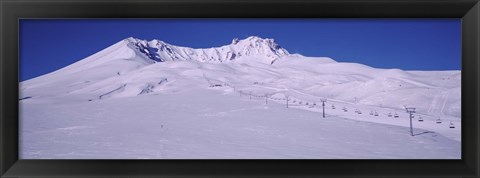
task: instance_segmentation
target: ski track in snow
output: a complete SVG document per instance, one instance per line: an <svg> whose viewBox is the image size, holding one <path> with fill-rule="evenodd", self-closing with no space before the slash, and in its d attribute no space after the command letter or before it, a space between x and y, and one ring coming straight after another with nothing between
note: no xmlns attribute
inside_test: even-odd
<svg viewBox="0 0 480 178"><path fill-rule="evenodd" d="M446 105L448 98L448 97L450 93L450 91L446 91L445 93L444 91L444 94L442 98L443 102L443 104L439 113L443 116L444 114L445 116L444 112L444 109Z"/></svg>
<svg viewBox="0 0 480 178"><path fill-rule="evenodd" d="M434 97L427 112L431 115L441 116L445 116L444 110L450 94L450 92L448 89L447 91L443 91Z"/></svg>

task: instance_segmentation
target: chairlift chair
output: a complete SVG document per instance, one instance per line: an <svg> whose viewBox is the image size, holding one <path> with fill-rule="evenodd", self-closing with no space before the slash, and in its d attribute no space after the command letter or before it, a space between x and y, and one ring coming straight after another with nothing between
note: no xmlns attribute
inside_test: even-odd
<svg viewBox="0 0 480 178"><path fill-rule="evenodd" d="M379 116L377 112L375 110L374 116Z"/></svg>
<svg viewBox="0 0 480 178"><path fill-rule="evenodd" d="M388 117L392 117L392 114L390 113L388 113Z"/></svg>
<svg viewBox="0 0 480 178"><path fill-rule="evenodd" d="M443 123L442 122L439 117L436 121L437 124Z"/></svg>
<svg viewBox="0 0 480 178"><path fill-rule="evenodd" d="M451 122L450 121L449 128L455 128L454 124Z"/></svg>
<svg viewBox="0 0 480 178"><path fill-rule="evenodd" d="M399 118L399 116L396 112L394 115L394 118Z"/></svg>
<svg viewBox="0 0 480 178"><path fill-rule="evenodd" d="M422 116L419 116L418 120L419 122L423 122L423 120Z"/></svg>

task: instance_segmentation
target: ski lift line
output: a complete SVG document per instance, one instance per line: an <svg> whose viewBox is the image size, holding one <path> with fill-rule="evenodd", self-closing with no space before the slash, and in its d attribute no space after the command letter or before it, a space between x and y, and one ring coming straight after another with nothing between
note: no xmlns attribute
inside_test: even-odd
<svg viewBox="0 0 480 178"><path fill-rule="evenodd" d="M350 102L342 100L328 98L330 102L335 103L348 104L352 105L356 105L356 103L354 102ZM301 95L308 96L316 98L321 98L319 99L327 98L325 97L315 96L310 94L304 93L294 89L289 90L296 93L297 93ZM376 108L377 108L379 107L375 105L363 104L364 105ZM397 110L397 108L390 108L393 110Z"/></svg>
<svg viewBox="0 0 480 178"><path fill-rule="evenodd" d="M298 100L298 98L295 98L289 97L289 99L291 102L289 102L289 105L293 107L300 106L306 106L303 103L307 102L307 101L302 100ZM435 118L435 116L429 114L423 113L416 113L416 115L422 115L426 117L424 118ZM295 90L291 90L294 92L298 94L309 96L312 96L316 98L322 98L320 97L311 95L299 92ZM254 97L263 98L265 98L265 96L264 94L258 95L257 93L253 93ZM336 102L345 103L349 104L351 102L344 102L341 100L331 99L330 101ZM270 97L266 98L268 99L273 100L279 100L284 101L285 99L286 98L277 99ZM274 93L269 95L279 94L278 93L286 94L282 91L278 92L272 92ZM391 117L396 118L397 118L395 114L394 115L392 112ZM313 102L311 100L311 98L308 102ZM296 100L296 103L292 102L294 100ZM395 108L396 109L391 109L394 110L396 112L397 109ZM376 116L378 115L374 114L372 115ZM299 104L301 101L302 103L302 104ZM430 120L432 119L428 119L426 120ZM309 103L308 107L310 105ZM374 105L369 105L372 106ZM247 94L246 92L245 94ZM240 92L241 94L241 91Z"/></svg>
<svg viewBox="0 0 480 178"><path fill-rule="evenodd" d="M305 107L301 107L306 105L303 104L291 104L289 105L297 109L301 109ZM326 114L326 116L336 116L341 117L341 115L335 114L334 115ZM426 114L417 113L417 116L418 114L420 118L422 114L424 116L428 116L430 115ZM398 115L399 114L395 112L390 114L392 114L392 117L394 117ZM308 105L310 109L311 108L315 108L316 107L312 105ZM377 114L376 110L374 116L378 116L378 112ZM300 103L301 100L300 100L298 101L296 102L299 103ZM357 111L358 111L362 112L361 111L357 109ZM453 128L455 128L454 125ZM303 100L302 102L304 102Z"/></svg>
<svg viewBox="0 0 480 178"><path fill-rule="evenodd" d="M326 98L324 97L316 96L308 94L301 92L300 92L297 90L291 89L293 90L289 90L301 95L306 96L322 99ZM335 99L329 99L329 101L338 102L336 103L351 104L355 104L353 103L341 100ZM276 92L275 93L275 94L279 93L286 94L282 92L287 90L286 89L282 89ZM296 103L302 102L302 104L307 101L301 100L297 101ZM268 87L262 86L254 86L257 87L261 87L266 88ZM296 100L298 100L298 97L297 99L293 98L291 99ZM259 97L263 97L265 96L261 96ZM311 100L312 99L308 100L311 101Z"/></svg>
<svg viewBox="0 0 480 178"><path fill-rule="evenodd" d="M292 90L292 91L301 95L311 96L316 98L320 98L319 96L315 96L308 94L300 92L296 90ZM338 102L342 103L353 104L353 103L335 99L330 99L330 101ZM285 94L281 91L285 91L285 89L283 89L279 92L272 92L276 94L280 93ZM262 86L259 87L273 89L278 89L276 88ZM254 97L265 97L265 96L254 94ZM303 106L303 104L293 104L292 102L293 105L291 106ZM278 99L267 97L267 99L276 100ZM424 115L432 117L431 115L425 114ZM238 93L242 93L241 91ZM206 78L205 74L204 77ZM394 116L395 118L395 115L391 115ZM235 86L232 87L235 88ZM300 102L301 101L297 102L300 103ZM286 99L281 99L284 100ZM419 114L421 113L416 113ZM229 84L228 86L230 86ZM301 102L303 103L303 101ZM371 104L370 106L372 106Z"/></svg>
<svg viewBox="0 0 480 178"><path fill-rule="evenodd" d="M289 90L298 94L310 97L318 98L319 99L324 99L328 97L315 96L310 94L304 93L294 89ZM353 103L348 102L341 100L328 98L329 101L336 101L338 103L353 104Z"/></svg>
<svg viewBox="0 0 480 178"><path fill-rule="evenodd" d="M312 97L319 98L321 99L326 98L330 101L337 102L335 103L349 104L353 105L357 104L355 102L351 102L337 99L327 98L328 97L315 96L310 94L304 93L294 89L291 89L291 91L298 93L298 94ZM377 106L373 105L364 104L364 105L376 107Z"/></svg>

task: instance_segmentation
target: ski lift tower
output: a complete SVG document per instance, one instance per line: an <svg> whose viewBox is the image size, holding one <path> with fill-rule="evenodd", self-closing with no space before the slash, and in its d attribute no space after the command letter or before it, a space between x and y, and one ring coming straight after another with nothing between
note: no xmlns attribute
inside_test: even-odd
<svg viewBox="0 0 480 178"><path fill-rule="evenodd" d="M325 102L328 100L324 98L324 99L319 100L322 102L323 114L323 118L325 118Z"/></svg>
<svg viewBox="0 0 480 178"><path fill-rule="evenodd" d="M413 134L412 119L413 113L415 113L415 109L417 108L409 107L405 107L407 113L408 112L410 115L410 128L411 136L415 136Z"/></svg>
<svg viewBox="0 0 480 178"><path fill-rule="evenodd" d="M265 99L265 103L267 106L268 102L268 94L267 93L264 95Z"/></svg>
<svg viewBox="0 0 480 178"><path fill-rule="evenodd" d="M286 108L288 108L288 104L289 100L290 100L288 95L285 95L286 104Z"/></svg>

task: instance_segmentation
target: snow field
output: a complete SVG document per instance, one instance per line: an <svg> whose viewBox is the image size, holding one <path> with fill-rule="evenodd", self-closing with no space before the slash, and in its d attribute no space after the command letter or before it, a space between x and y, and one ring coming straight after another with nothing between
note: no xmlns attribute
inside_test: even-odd
<svg viewBox="0 0 480 178"><path fill-rule="evenodd" d="M417 136L411 137L407 128L398 126L359 121L329 115L323 120L321 113L292 108L286 108L284 104L272 102L266 105L259 99L250 99L245 96L241 97L232 93L223 95L214 90L193 90L172 94L151 94L134 97L119 98L104 100L67 103L61 105L23 104L20 112L23 118L20 145L21 159L28 159L146 159L391 159L454 159L460 157L460 142L449 139L437 133L416 129Z"/></svg>

